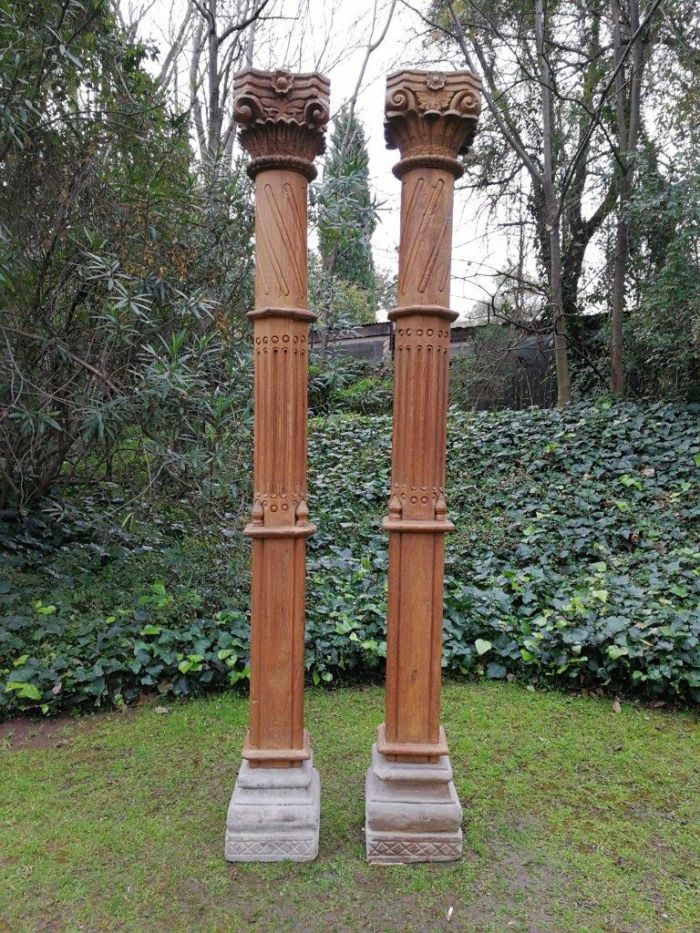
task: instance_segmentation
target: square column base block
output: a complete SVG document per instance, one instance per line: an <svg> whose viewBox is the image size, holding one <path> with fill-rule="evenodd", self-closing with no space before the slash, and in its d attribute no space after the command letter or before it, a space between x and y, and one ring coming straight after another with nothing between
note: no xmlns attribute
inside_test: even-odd
<svg viewBox="0 0 700 933"><path fill-rule="evenodd" d="M318 849L320 806L320 780L311 758L298 767L282 768L252 768L245 759L241 766L228 809L225 842L225 858L232 862L312 861L317 857Z"/></svg>
<svg viewBox="0 0 700 933"><path fill-rule="evenodd" d="M452 770L448 755L441 756L437 763L405 763L392 761L379 752L374 744L372 751L372 763L366 776L366 851L368 861L373 864L400 864L457 860L462 852L462 808L458 799L452 778Z"/></svg>

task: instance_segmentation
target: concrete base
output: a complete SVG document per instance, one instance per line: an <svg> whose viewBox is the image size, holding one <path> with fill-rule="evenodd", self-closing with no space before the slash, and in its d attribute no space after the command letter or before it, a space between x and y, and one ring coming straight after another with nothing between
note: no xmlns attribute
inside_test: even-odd
<svg viewBox="0 0 700 933"><path fill-rule="evenodd" d="M379 752L374 744L372 751L372 763L366 777L366 851L368 861L373 864L399 864L455 860L460 858L462 850L462 811L453 782L451 765L448 756L441 756L436 764L416 764L391 761Z"/></svg>
<svg viewBox="0 0 700 933"><path fill-rule="evenodd" d="M243 760L233 792L227 816L225 844L225 859L234 862L310 861L316 858L318 851L320 805L320 782L311 758L298 767L288 768L251 768L247 761Z"/></svg>

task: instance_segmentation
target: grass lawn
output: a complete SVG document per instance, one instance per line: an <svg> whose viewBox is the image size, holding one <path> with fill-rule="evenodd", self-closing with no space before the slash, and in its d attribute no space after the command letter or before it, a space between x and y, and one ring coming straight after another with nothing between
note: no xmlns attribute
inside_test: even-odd
<svg viewBox="0 0 700 933"><path fill-rule="evenodd" d="M690 714L626 705L616 714L610 701L530 691L513 684L445 685L443 719L450 742L457 789L465 809L464 857L458 864L369 867L363 857L363 784L375 727L382 717L382 690L307 691L307 720L316 744L316 762L323 782L320 856L313 864L231 865L223 860L224 816L236 774L247 715L247 701L232 694L172 705L165 716L148 703L127 712L33 723L18 719L0 726L0 930L264 930L685 931L700 930L700 790L698 721Z"/></svg>

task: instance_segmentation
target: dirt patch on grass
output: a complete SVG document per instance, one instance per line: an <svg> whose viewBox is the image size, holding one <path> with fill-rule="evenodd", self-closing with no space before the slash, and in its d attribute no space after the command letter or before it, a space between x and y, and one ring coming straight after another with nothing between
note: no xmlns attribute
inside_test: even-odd
<svg viewBox="0 0 700 933"><path fill-rule="evenodd" d="M245 929L265 931L270 930L298 933L357 933L414 933L419 930L434 933L450 933L467 930L476 931L479 927L466 927L457 921L459 892L453 897L443 894L435 895L428 891L410 892L400 890L396 872L381 866L374 866L370 872L357 872L352 886L338 878L338 888L310 889L308 901L290 899L286 890L277 890L271 884L259 885L249 874L234 876L238 894L243 886L247 895L255 893L251 908L240 916Z"/></svg>
<svg viewBox="0 0 700 933"><path fill-rule="evenodd" d="M41 750L64 747L78 737L92 732L103 720L103 716L92 716L78 718L65 714L50 719L40 720L24 716L0 723L0 750Z"/></svg>
<svg viewBox="0 0 700 933"><path fill-rule="evenodd" d="M453 918L460 929L474 930L489 929L527 929L528 933L557 933L557 928L552 922L553 904L566 899L569 884L566 876L559 868L549 865L526 844L502 839L499 844L490 845L485 856L479 860L480 864L470 896ZM522 817L514 821L513 828L520 833L530 829L542 831L534 819ZM494 839L499 837L494 828ZM497 927L489 926L495 922Z"/></svg>

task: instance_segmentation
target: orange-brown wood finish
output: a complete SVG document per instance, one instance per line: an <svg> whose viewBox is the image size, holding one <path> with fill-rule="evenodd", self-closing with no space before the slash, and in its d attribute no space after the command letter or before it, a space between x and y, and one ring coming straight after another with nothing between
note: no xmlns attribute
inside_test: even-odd
<svg viewBox="0 0 700 933"><path fill-rule="evenodd" d="M248 170L255 181L255 309L247 315L253 324L255 400L254 421L254 500L251 519L244 533L252 538L250 727L242 753L252 767L294 767L310 757L310 745L303 714L306 538L314 532L306 503L308 330L315 317L307 308L307 184L315 175L313 160L323 149L325 128L328 120L329 82L319 74L293 75L283 71L268 73L249 68L237 74L234 84L235 110L242 145L253 157Z"/></svg>
<svg viewBox="0 0 700 933"><path fill-rule="evenodd" d="M454 528L448 520L444 490L450 323L458 316L449 309L454 180L464 171L456 156L466 151L473 140L480 108L480 82L469 72L440 73L401 71L388 77L385 130L388 147L400 149L401 160L393 170L402 183L398 294L398 307L389 313L395 332L395 369L391 487L389 513L383 525L389 533L389 569L387 649L386 720L378 731L377 751L396 761L435 762L448 751L445 736L440 724L444 535Z"/></svg>

